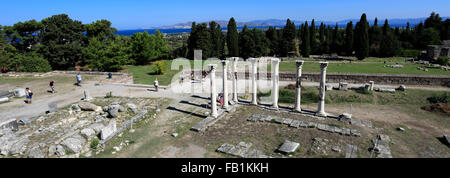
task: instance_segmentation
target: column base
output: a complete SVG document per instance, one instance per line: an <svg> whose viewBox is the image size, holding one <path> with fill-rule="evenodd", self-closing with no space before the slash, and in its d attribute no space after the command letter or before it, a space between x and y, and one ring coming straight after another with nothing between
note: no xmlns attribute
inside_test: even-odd
<svg viewBox="0 0 450 178"><path fill-rule="evenodd" d="M293 109L292 112L301 113L305 113L300 109Z"/></svg>
<svg viewBox="0 0 450 178"><path fill-rule="evenodd" d="M218 114L212 114L209 116L217 119L218 118Z"/></svg>
<svg viewBox="0 0 450 178"><path fill-rule="evenodd" d="M314 115L316 116L321 117L327 117L327 113L323 112L318 112Z"/></svg>

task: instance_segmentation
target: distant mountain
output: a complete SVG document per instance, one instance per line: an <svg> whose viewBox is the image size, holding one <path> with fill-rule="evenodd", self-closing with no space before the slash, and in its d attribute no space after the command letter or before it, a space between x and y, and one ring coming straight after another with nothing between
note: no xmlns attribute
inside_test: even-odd
<svg viewBox="0 0 450 178"><path fill-rule="evenodd" d="M237 27L243 27L245 24L250 27L264 27L271 26L282 27L286 24L286 20L276 19L269 19L265 20L257 20L246 22L237 22ZM395 27L406 27L408 21L412 27L421 22L425 21L426 17L421 18L410 18L402 19L398 18L394 19L388 19L390 26ZM315 23L318 27L322 21L325 25L331 25L333 26L337 24L341 27L345 27L348 22L353 21L355 25L360 19L346 19L348 20L334 21L323 21L316 20ZM159 29L190 29L193 22L187 22L185 23L181 23L173 25L165 26L157 28ZM227 27L229 21L221 20L214 20L223 27ZM298 26L306 21L296 20L292 21ZM378 24L383 25L385 19L378 19ZM372 24L374 23L374 19L370 19L368 23ZM444 20L450 18L450 17L442 17ZM311 20L308 20L309 25L311 22ZM205 23L203 22L196 22L199 23Z"/></svg>

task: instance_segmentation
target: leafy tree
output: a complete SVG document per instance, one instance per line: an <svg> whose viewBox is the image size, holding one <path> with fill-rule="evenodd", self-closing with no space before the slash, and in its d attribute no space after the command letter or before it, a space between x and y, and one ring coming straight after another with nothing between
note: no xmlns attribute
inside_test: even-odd
<svg viewBox="0 0 450 178"><path fill-rule="evenodd" d="M105 40L100 39L96 38L89 38L89 45L83 49L83 53L85 56L89 67L101 71L107 71L114 72L122 69L124 65L130 63L129 55L128 40L126 37L112 36L112 38Z"/></svg>
<svg viewBox="0 0 450 178"><path fill-rule="evenodd" d="M303 32L302 33L302 51L301 51L303 56L305 57L309 57L311 51L310 42L310 35L308 22L306 20L304 27L305 27Z"/></svg>
<svg viewBox="0 0 450 178"><path fill-rule="evenodd" d="M270 52L270 43L268 39L266 38L265 34L262 30L258 29L253 29L251 30L253 38L253 39L255 42L255 52L252 56L256 57L267 56Z"/></svg>
<svg viewBox="0 0 450 178"><path fill-rule="evenodd" d="M38 22L35 20L32 20L24 22L19 22L13 25L13 27L14 33L10 36L11 38L12 45L18 50L23 53L24 52L30 52L37 45L39 41L39 37L38 35L42 29L43 27L42 23Z"/></svg>
<svg viewBox="0 0 450 178"><path fill-rule="evenodd" d="M16 57L20 60L17 61L19 62L18 67L19 65L17 72L50 72L52 69L48 61L36 53L28 53L24 55L21 54L17 55L16 53Z"/></svg>
<svg viewBox="0 0 450 178"><path fill-rule="evenodd" d="M70 19L68 15L64 14L60 14L42 20L43 28L41 31L40 36L42 44L39 49L39 53L43 55L49 62L53 69L67 69L70 67L74 67L77 63L81 61L82 57L82 39L84 30L84 26L81 22Z"/></svg>
<svg viewBox="0 0 450 178"><path fill-rule="evenodd" d="M239 56L240 52L239 51L239 34L238 34L236 22L234 18L231 18L229 21L228 25L227 38L228 56L231 57L235 57Z"/></svg>
<svg viewBox="0 0 450 178"><path fill-rule="evenodd" d="M438 14L434 12L432 12L429 17L425 20L424 27L427 28L435 28L436 30L440 29L441 23L442 23L442 19L439 14Z"/></svg>
<svg viewBox="0 0 450 178"><path fill-rule="evenodd" d="M353 53L353 44L354 40L353 38L354 34L353 33L353 22L349 22L347 25L345 35L345 53L347 56L351 56Z"/></svg>
<svg viewBox="0 0 450 178"><path fill-rule="evenodd" d="M110 21L106 20L102 19L104 20L99 20L90 24L86 24L86 36L89 38L94 38L92 37L99 38L99 40L102 40L106 39L109 37L114 37L114 33L118 32L117 31L117 29L111 27L112 23Z"/></svg>
<svg viewBox="0 0 450 178"><path fill-rule="evenodd" d="M133 59L135 63L140 65L144 65L148 63L153 60L163 57L167 57L168 50L167 45L163 36L159 31L156 31L154 35L150 35L146 32L140 33L136 33L131 36L131 45L130 43L131 51L131 59Z"/></svg>
<svg viewBox="0 0 450 178"><path fill-rule="evenodd" d="M361 17L360 21L356 24L355 33L355 43L354 41L355 51L356 57L360 60L362 60L367 57L368 57L369 53L369 42L368 27L369 25L366 18L366 14L363 14Z"/></svg>
<svg viewBox="0 0 450 178"><path fill-rule="evenodd" d="M212 56L212 49L213 51L212 45L211 34L207 27L207 23L204 23L197 25L193 23L192 31L191 32L188 41L189 55L190 59L194 57L194 50L202 50L202 54L204 60Z"/></svg>

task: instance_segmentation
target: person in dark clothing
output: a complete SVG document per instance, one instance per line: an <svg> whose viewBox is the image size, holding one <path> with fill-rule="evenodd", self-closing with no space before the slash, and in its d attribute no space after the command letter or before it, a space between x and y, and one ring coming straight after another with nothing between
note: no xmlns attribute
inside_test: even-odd
<svg viewBox="0 0 450 178"><path fill-rule="evenodd" d="M53 81L50 81L49 85L51 89L51 92L54 93L56 92L54 87L54 83L56 83L52 80Z"/></svg>

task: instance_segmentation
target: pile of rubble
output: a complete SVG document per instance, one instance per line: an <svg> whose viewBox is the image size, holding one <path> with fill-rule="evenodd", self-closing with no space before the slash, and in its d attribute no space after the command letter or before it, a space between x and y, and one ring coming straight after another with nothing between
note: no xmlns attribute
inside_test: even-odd
<svg viewBox="0 0 450 178"><path fill-rule="evenodd" d="M376 158L392 158L391 151L389 145L391 142L389 136L380 134L380 135L377 136L377 139L373 140L372 139L374 146L372 149L373 152L377 154Z"/></svg>
<svg viewBox="0 0 450 178"><path fill-rule="evenodd" d="M293 128L315 128L321 131L329 132L332 133L336 133L347 136L354 136L359 137L361 136L361 132L359 130L346 128L342 128L335 126L324 124L312 122L296 120L297 119L282 118L275 116L268 116L257 114L254 115L247 119L247 121L254 122L267 122L281 124L287 125Z"/></svg>
<svg viewBox="0 0 450 178"><path fill-rule="evenodd" d="M119 102L113 102L103 108L95 104L87 102L81 102L70 106L69 108L30 119L23 126L19 126L17 120L13 119L6 123L1 123L0 132L0 157L28 157L32 158L55 157L69 158L76 157L85 156L89 157L102 151L102 146L109 140L124 131L131 123L136 121L146 115L148 109L156 109L157 107L151 106L147 106L148 102L140 100L144 99L127 99L139 104L139 106L130 102L126 104L122 104ZM109 101L101 101L106 103Z"/></svg>

